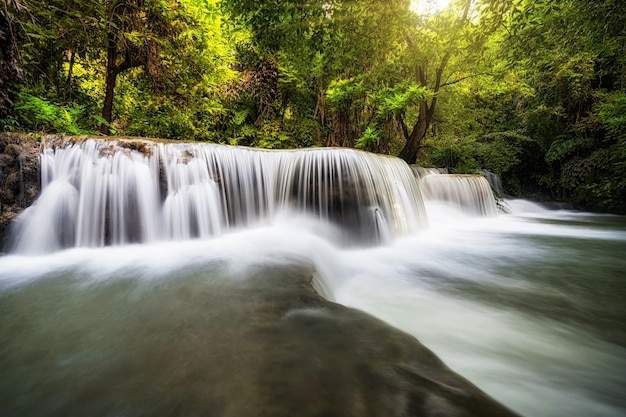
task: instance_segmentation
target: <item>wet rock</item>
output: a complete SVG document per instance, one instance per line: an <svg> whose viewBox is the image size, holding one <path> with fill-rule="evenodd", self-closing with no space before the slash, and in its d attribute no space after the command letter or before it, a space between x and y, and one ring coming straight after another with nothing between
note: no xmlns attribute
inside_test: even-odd
<svg viewBox="0 0 626 417"><path fill-rule="evenodd" d="M13 221L21 211L31 205L38 193L40 188L39 165L40 138L35 136L21 133L0 133L0 250L4 249L11 225Z"/></svg>
<svg viewBox="0 0 626 417"><path fill-rule="evenodd" d="M47 279L0 296L0 345L4 346L0 354L0 415L57 416L113 416L318 417L402 416L423 417L512 417L516 415L445 366L431 351L412 337L362 312L328 301L316 293L312 285L312 268L299 262L237 268L212 267L187 275L161 279L151 283L122 278L85 286L80 277Z"/></svg>

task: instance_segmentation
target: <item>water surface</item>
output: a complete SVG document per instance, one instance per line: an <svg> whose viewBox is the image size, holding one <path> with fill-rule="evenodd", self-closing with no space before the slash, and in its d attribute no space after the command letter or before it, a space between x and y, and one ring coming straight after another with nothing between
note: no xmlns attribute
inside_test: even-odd
<svg viewBox="0 0 626 417"><path fill-rule="evenodd" d="M267 279L249 273L256 264L313 264L330 299L372 314L420 339L452 368L509 407L526 416L626 416L626 302L626 222L623 217L546 211L530 206L516 207L516 214L487 218L470 218L448 206L428 203L430 227L382 246L348 250L333 242L334 231L310 219L285 215L266 226L229 233L212 239L119 246L95 249L72 249L41 256L5 256L0 259L0 404L1 415L147 415L163 408L142 398L140 386L151 384L165 398L201 398L207 391L219 396L251 381L225 378L225 373L240 372L246 365L244 356L238 369L213 369L210 375L185 372L200 363L219 363L212 355L231 350L229 335L245 327L222 320L211 320L206 311L240 311L236 321L259 320L246 314L246 304L228 296L248 280ZM142 376L138 379L123 379L127 373Z"/></svg>

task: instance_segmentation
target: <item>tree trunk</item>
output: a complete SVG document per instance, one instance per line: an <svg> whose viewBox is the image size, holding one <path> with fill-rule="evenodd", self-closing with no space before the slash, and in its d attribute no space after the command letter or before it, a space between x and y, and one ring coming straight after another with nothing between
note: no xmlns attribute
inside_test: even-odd
<svg viewBox="0 0 626 417"><path fill-rule="evenodd" d="M119 73L119 69L117 65L117 45L115 33L110 28L108 35L107 57L105 98L103 104L102 117L107 123L102 123L100 130L101 134L110 135L110 125L112 121L112 113L114 92L117 76Z"/></svg>
<svg viewBox="0 0 626 417"><path fill-rule="evenodd" d="M331 124L330 129L325 146L330 147L354 147L354 135L350 115L350 108L352 104L351 102L344 102L339 109L332 113Z"/></svg>
<svg viewBox="0 0 626 417"><path fill-rule="evenodd" d="M112 113L114 90L117 76L117 72L111 72L107 71L106 84L106 92L103 106L102 117L108 124L101 124L100 132L103 134L108 135L110 134L110 126L112 119Z"/></svg>
<svg viewBox="0 0 626 417"><path fill-rule="evenodd" d="M417 158L417 154L426 135L427 130L430 124L430 115L431 113L426 102L421 102L419 108L420 117L407 138L408 130L404 127L403 128L403 132L405 132L405 137L406 141L405 145L398 156L409 164L414 164ZM404 126L404 123L402 117L399 122Z"/></svg>
<svg viewBox="0 0 626 417"><path fill-rule="evenodd" d="M417 121L410 133L404 119L404 115L401 115L397 118L401 125L405 141L405 145L398 156L410 164L414 164L417 158L417 154L426 135L427 130L431 123L436 101L436 94L440 86L437 84L434 90L435 94L430 105L425 101L419 103L419 116ZM427 87L427 83L425 71L421 65L417 65L415 69L415 76L422 87Z"/></svg>
<svg viewBox="0 0 626 417"><path fill-rule="evenodd" d="M65 86L63 97L63 105L67 105L71 94L71 90L73 71L75 60L76 53L73 48L70 52L70 59L68 73Z"/></svg>
<svg viewBox="0 0 626 417"><path fill-rule="evenodd" d="M14 105L13 100L13 91L11 91L11 85L16 81L23 81L24 75L22 70L14 25L15 17L8 9L5 2L4 9L0 8L0 118L4 118L12 113ZM16 2L15 4L16 12L22 12L27 11L26 7Z"/></svg>
<svg viewBox="0 0 626 417"><path fill-rule="evenodd" d="M448 64L452 54L452 49L448 48L441 60L435 71L435 77L434 84L431 88L433 96L429 104L425 101L420 103L419 108L419 117L417 122L410 133L401 114L398 118L406 141L404 147L398 156L410 164L414 164L417 159L417 155L428 130L432 123L437 101L437 96L442 86L442 81L443 73ZM467 22L472 0L466 0L463 11L463 16L457 21L456 25L455 38L459 36L463 25ZM428 88L425 68L418 64L415 68L415 79L418 80L421 86ZM407 36L406 40L410 48L415 48L416 44L410 36Z"/></svg>
<svg viewBox="0 0 626 417"><path fill-rule="evenodd" d="M319 127L317 130L317 143L322 145L322 139L326 132L326 123L325 100L325 88L320 80L317 97L317 101L314 113L315 117L317 117L319 121Z"/></svg>

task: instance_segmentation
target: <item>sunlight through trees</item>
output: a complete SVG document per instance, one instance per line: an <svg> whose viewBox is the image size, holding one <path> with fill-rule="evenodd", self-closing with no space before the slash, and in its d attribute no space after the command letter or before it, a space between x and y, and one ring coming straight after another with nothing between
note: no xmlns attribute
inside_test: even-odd
<svg viewBox="0 0 626 417"><path fill-rule="evenodd" d="M2 0L0 36L4 42L0 72L0 113L3 130L12 130L148 136L271 148L343 146L396 155L411 163L446 167L452 172L471 172L480 167L501 175L510 193L569 200L584 208L621 212L626 211L626 121L623 117L626 92L626 17L618 0L591 2L543 0L345 0L317 1L291 0L163 0Z"/></svg>

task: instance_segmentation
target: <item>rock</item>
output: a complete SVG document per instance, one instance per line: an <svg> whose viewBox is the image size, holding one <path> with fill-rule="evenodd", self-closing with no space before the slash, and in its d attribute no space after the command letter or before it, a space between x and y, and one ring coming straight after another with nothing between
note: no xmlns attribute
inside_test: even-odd
<svg viewBox="0 0 626 417"><path fill-rule="evenodd" d="M20 133L0 133L0 250L5 248L12 221L17 217L21 211L31 205L38 193L40 188L39 165L40 141L36 136Z"/></svg>
<svg viewBox="0 0 626 417"><path fill-rule="evenodd" d="M367 314L323 299L312 287L312 267L298 263L257 266L234 272L230 269L202 271L147 283L137 279L117 279L85 286L79 278L47 278L10 293L0 294L4 314L0 314L0 367L0 415L58 416L135 416L298 417L402 416L425 417L512 417L517 416L445 366L431 351L412 337Z"/></svg>

